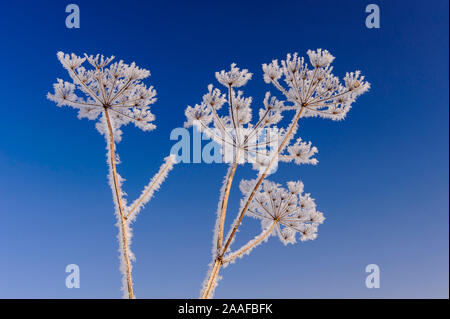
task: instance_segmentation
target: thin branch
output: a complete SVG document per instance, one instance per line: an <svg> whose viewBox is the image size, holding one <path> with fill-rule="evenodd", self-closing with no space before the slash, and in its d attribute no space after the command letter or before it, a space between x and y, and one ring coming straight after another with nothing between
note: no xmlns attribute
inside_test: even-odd
<svg viewBox="0 0 450 319"><path fill-rule="evenodd" d="M161 184L163 180L162 179L166 177L168 173L173 167L174 161L174 157L170 156L166 157L165 161L162 165L157 173L150 181L148 185L144 189L140 197L134 201L130 207L126 216L127 220L135 219L136 215L139 213L142 208L151 198L154 192Z"/></svg>
<svg viewBox="0 0 450 319"><path fill-rule="evenodd" d="M80 84L88 91L91 96L92 97L98 101L101 105L104 105L104 102L102 101L101 100L79 77L77 73L76 73L74 69L70 68L69 69L73 74L79 83ZM70 71L69 74L70 76Z"/></svg>
<svg viewBox="0 0 450 319"><path fill-rule="evenodd" d="M259 235L253 239L236 251L235 252L231 252L226 256L224 257L223 262L224 263L232 262L232 261L241 256L258 245L270 235L277 224L277 223L278 222L274 221L271 226L267 228Z"/></svg>
<svg viewBox="0 0 450 319"><path fill-rule="evenodd" d="M224 226L227 208L228 200L231 188L232 183L236 170L238 164L236 160L232 166L231 170L228 173L224 195L221 206L218 234L217 243L217 249L220 253L220 251L222 247L223 240ZM239 148L238 153L236 158L238 159L240 154L240 150Z"/></svg>

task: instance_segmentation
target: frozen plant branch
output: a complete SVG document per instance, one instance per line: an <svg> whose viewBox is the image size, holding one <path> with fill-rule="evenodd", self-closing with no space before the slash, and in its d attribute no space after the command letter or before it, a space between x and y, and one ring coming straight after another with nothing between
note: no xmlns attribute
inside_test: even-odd
<svg viewBox="0 0 450 319"><path fill-rule="evenodd" d="M176 156L172 154L164 159L164 162L155 176L151 179L149 183L144 189L140 197L133 202L130 206L128 213L126 217L129 223L133 222L136 218L138 214L145 205L153 196L154 192L158 190L172 168L176 161Z"/></svg>
<svg viewBox="0 0 450 319"><path fill-rule="evenodd" d="M299 189L303 189L301 182L288 184L289 191L281 189L279 185L265 181L267 175L271 174L278 161L317 165L318 161L313 156L318 152L317 148L299 138L295 142L291 142L297 132L299 119L309 117L320 117L335 120L343 120L358 96L369 90L370 84L365 81L359 70L345 75L343 84L332 72L331 63L335 58L326 50L307 51L311 67L296 53L287 55L286 59L279 62L275 59L269 64L263 64L264 81L274 86L283 96L283 100L279 100L267 92L263 102L264 108L259 110L259 120L254 124L250 123L252 118L251 97L244 97L242 91L235 92L234 89L245 85L253 75L246 70L241 70L233 63L229 71L216 72L216 80L225 87L227 95L210 85L200 104L188 106L185 112L187 119L185 126L195 126L221 145L224 161L230 165L221 190L217 213L216 225L214 229L212 261L201 291L201 298L212 298L218 280L220 268L242 256L266 240L275 232L284 243L295 242L295 233L302 233L301 240L316 238L317 225L323 221L323 216L314 209L308 213L315 220L310 223L291 214L304 209L300 206L309 198L308 194L303 198ZM246 163L251 163L258 172L256 180L241 182L241 189L245 188L240 210L233 222L227 236L224 237L224 228L230 191L237 166ZM261 219L264 231L235 252L229 251L245 215ZM280 128L276 126L282 118L282 113L293 110L295 112L287 128ZM228 104L227 114L220 117L219 113L224 104ZM298 189L293 194L291 189L295 184Z"/></svg>
<svg viewBox="0 0 450 319"><path fill-rule="evenodd" d="M136 127L146 131L154 130L154 116L150 110L150 105L156 102L156 92L152 86L148 87L141 81L150 76L150 71L136 67L134 62L129 65L121 61L112 63L114 57L106 58L102 55L87 55L80 57L72 53L71 55L58 52L57 57L63 66L68 72L73 82L69 82L58 79L54 85L54 94L48 93L47 98L60 106L68 106L78 109L78 117L93 120L99 119L96 125L97 130L105 137L107 148L108 179L112 192L117 222L120 258L120 269L122 273L122 289L124 293L124 298L134 298L131 261L135 260L130 248L132 233L130 226L146 203L152 198L154 192L158 190L175 163L175 157L171 155L166 158L158 173L153 177L143 191L141 196L130 206L127 205L126 196L122 189L123 179L117 172L118 156L116 150L116 145L121 139L122 134L121 127L132 122ZM92 66L89 70L82 66L86 60ZM77 92L81 92L84 97L79 96Z"/></svg>

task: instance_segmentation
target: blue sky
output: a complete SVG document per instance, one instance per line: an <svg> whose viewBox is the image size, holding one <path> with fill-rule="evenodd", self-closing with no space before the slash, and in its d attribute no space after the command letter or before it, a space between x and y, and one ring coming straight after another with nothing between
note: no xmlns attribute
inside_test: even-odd
<svg viewBox="0 0 450 319"><path fill-rule="evenodd" d="M183 125L185 105L199 102L209 83L215 83L214 72L226 68L234 61L255 74L244 90L258 105L269 88L262 80L261 64L283 58L288 51L305 55L308 49L325 48L335 56L334 73L341 77L348 71L360 69L372 85L371 91L361 96L344 122L336 122L320 119L305 119L298 134L318 147L319 166L282 165L271 179L280 182L301 179L327 218L320 228L318 240L284 247L276 237L224 270L215 296L219 298L448 298L449 182L448 1L374 1L381 9L381 29L366 29L365 22L367 1L211 1L205 2L77 1L81 12L81 29L66 29L65 24L67 1L11 2L3 3L1 17L2 60L0 124L0 213L3 228L0 234L0 298L117 298L121 296L115 223L110 188L106 185L105 140L96 130L92 121L78 120L74 110L58 108L44 97L58 77L68 80L68 76L55 57L57 51L112 55L151 70L152 76L146 83L154 85L158 92L158 101L153 107L158 129L148 133L127 126L118 149L122 162L118 170L126 178L125 189L132 201L155 172L173 144L169 139L171 129ZM132 249L138 258L134 266L135 292L139 298L197 298L210 258L212 229L220 186L226 167L220 164L179 164L171 173L162 187L136 221ZM81 273L81 289L65 288L65 266L72 263L79 264ZM381 270L381 289L365 288L365 265L378 264ZM246 219L237 241L241 242L260 229L253 219ZM236 215L240 195L235 183L229 208L229 217ZM236 180L253 177L255 172L246 166L239 169Z"/></svg>

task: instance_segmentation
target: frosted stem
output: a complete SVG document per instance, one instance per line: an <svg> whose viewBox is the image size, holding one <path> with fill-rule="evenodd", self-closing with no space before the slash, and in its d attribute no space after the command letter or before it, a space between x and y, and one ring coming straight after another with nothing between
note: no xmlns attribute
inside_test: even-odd
<svg viewBox="0 0 450 319"><path fill-rule="evenodd" d="M201 294L200 299L211 299L213 295L214 290L217 284L218 276L220 269L222 265L222 261L218 259L216 259L213 266L210 271L208 275L209 275L205 281L203 289Z"/></svg>
<svg viewBox="0 0 450 319"><path fill-rule="evenodd" d="M283 151L286 144L290 139L295 129L303 111L304 107L302 107L297 113L293 120L291 125L288 131L279 147L275 156L273 156L263 173L259 178L250 195L247 200L245 205L240 213L234 226L231 232L221 253L218 257L220 260L225 254L230 245L237 230L248 208L261 184L262 183L274 162L277 158L279 154Z"/></svg>
<svg viewBox="0 0 450 319"><path fill-rule="evenodd" d="M131 268L130 256L128 238L128 231L125 214L124 212L122 195L116 169L115 150L115 145L112 127L110 120L109 114L107 108L105 108L105 115L108 129L109 133L109 142L108 144L110 156L110 169L112 174L114 187L113 194L113 198L115 199L117 206L119 210L120 216L119 224L122 242L120 246L122 250L122 255L124 258L126 279L128 296L129 300L134 298L133 285L132 281Z"/></svg>
<svg viewBox="0 0 450 319"><path fill-rule="evenodd" d="M232 183L236 170L238 164L237 163L238 157L236 161L228 172L227 178L226 181L226 185L221 207L220 215L218 216L219 220L219 225L217 243L217 251L220 252L222 247L223 241L224 226L227 208L228 200L231 188ZM239 153L238 156L239 158Z"/></svg>
<svg viewBox="0 0 450 319"><path fill-rule="evenodd" d="M227 263L232 262L238 257L242 257L245 253L249 253L253 248L257 246L263 241L271 234L275 227L277 223L278 222L273 222L271 226L262 231L261 234L260 234L243 246L238 250L224 257L223 262L223 263Z"/></svg>
<svg viewBox="0 0 450 319"><path fill-rule="evenodd" d="M138 214L143 207L152 197L155 191L157 191L164 180L167 176L169 172L173 167L176 161L175 155L170 155L164 159L165 161L161 166L159 170L144 189L140 197L133 202L129 209L128 214L125 216L129 223L135 220Z"/></svg>
<svg viewBox="0 0 450 319"><path fill-rule="evenodd" d="M277 223L275 221L270 227L266 229L260 234L241 248L223 259L216 259L213 266L208 274L208 276L204 283L204 287L201 294L200 299L212 299L214 291L217 284L219 272L222 265L231 262L238 257L240 257L244 254L252 249L258 245L267 238L271 234Z"/></svg>
<svg viewBox="0 0 450 319"><path fill-rule="evenodd" d="M228 249L239 226L248 208L261 184L262 183L278 155L282 152L286 144L290 139L292 134L294 133L298 122L301 117L302 112L304 108L302 107L293 119L289 129L278 149L276 154L271 160L261 176L259 178L246 202L246 203L235 222L232 230L226 241L226 243L222 250L219 250L215 259L213 267L209 270L208 276L204 283L204 287L201 294L201 299L211 299L216 286L220 269L224 262L223 258ZM260 243L265 238L261 238L261 240L253 246L253 247ZM229 177L227 181L228 184ZM231 181L230 186L231 188Z"/></svg>
<svg viewBox="0 0 450 319"><path fill-rule="evenodd" d="M218 273L222 264L215 259L221 251L223 240L224 226L227 208L228 201L233 179L237 168L240 154L240 150L238 150L236 160L228 170L222 188L221 192L220 205L218 210L216 223L214 236L213 249L213 259L214 265L209 271L205 280L204 287L201 294L201 299L207 298L211 298L215 285L216 287Z"/></svg>

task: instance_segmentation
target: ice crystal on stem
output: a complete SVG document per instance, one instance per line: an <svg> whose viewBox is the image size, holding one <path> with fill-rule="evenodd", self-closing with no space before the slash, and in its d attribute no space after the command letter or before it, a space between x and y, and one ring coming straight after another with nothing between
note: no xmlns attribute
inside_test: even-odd
<svg viewBox="0 0 450 319"><path fill-rule="evenodd" d="M57 103L58 106L68 106L78 109L78 117L93 120L99 119L96 125L97 130L105 137L107 148L107 162L109 170L108 179L112 191L117 221L120 258L120 268L122 276L124 298L134 298L132 275L131 274L134 256L130 249L132 233L130 225L135 219L139 212L158 189L176 162L175 157L171 155L165 158L164 162L159 171L144 189L141 196L128 206L125 193L122 189L123 178L117 173L118 156L116 150L116 145L121 139L122 134L121 127L130 123L147 132L154 129L154 116L150 110L150 105L156 102L156 92L152 86L148 87L141 81L150 76L150 71L137 67L134 62L126 65L123 61L112 63L114 57L107 58L100 54L81 57L74 54L66 54L58 51L57 56L63 66L68 72L73 82L69 82L58 79L54 86L54 94L48 93L48 99ZM91 65L92 69L87 69L81 65L87 61ZM79 91L83 96L77 95Z"/></svg>
<svg viewBox="0 0 450 319"><path fill-rule="evenodd" d="M369 90L370 86L358 70L345 75L343 84L332 72L331 64L335 58L326 50L307 51L311 67L296 53L287 55L286 59L262 65L264 81L274 86L284 97L281 101L267 92L263 102L264 108L259 111L259 119L256 124L250 124L252 111L250 105L252 101L251 97L245 98L241 92L234 92L234 88L244 86L253 75L246 70L241 70L233 63L230 70L217 72L215 77L228 91L226 96L210 85L201 103L186 109L187 126L194 125L201 129L222 146L225 162L230 165L221 190L213 239L212 261L202 288L201 298L212 298L218 280L221 267L233 261L264 241L275 232L284 244L295 242L298 232L302 241L315 239L317 235L317 225L323 222L323 215L315 210L315 205L309 194L302 195L304 185L300 182L289 182L287 190L274 183L264 180L271 173L279 160L299 164L318 164L314 157L318 150L308 142L303 141L300 137L291 143L297 132L299 119L309 117L320 117L335 120L343 120L358 96ZM228 233L224 237L224 226L231 185L238 165L247 162L252 163L259 174L255 180L241 182L244 195L239 212L233 222ZM248 215L262 219L263 232L234 253L229 251L243 218ZM277 128L276 124L280 121L284 112L293 110L294 114L287 128ZM228 106L228 115L220 116L218 112L226 102ZM250 137L256 137L258 143L250 142ZM262 128L270 131L264 134Z"/></svg>

